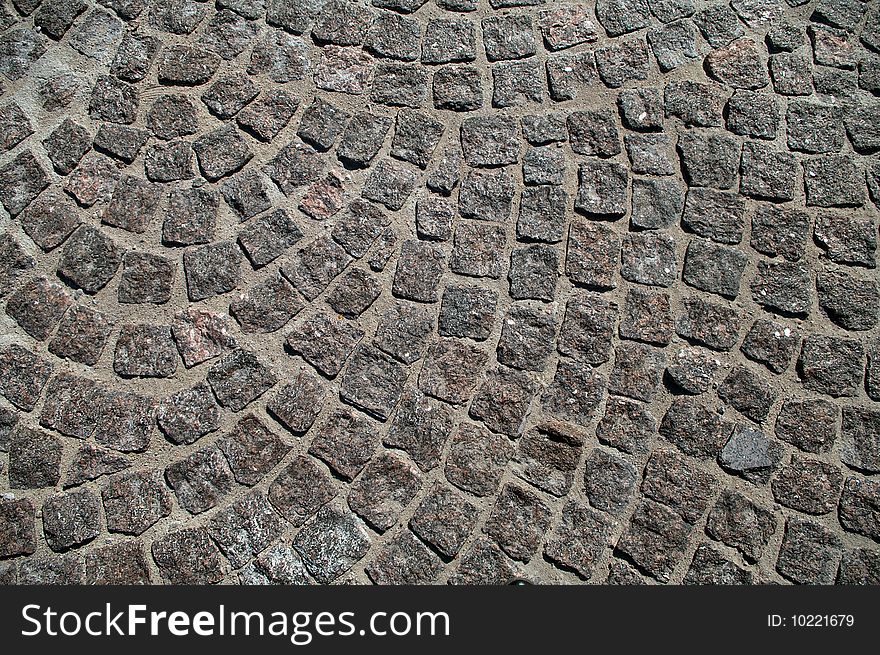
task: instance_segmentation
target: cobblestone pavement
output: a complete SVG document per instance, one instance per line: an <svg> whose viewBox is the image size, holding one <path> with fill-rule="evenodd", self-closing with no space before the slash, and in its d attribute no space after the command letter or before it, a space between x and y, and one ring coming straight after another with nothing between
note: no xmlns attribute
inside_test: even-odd
<svg viewBox="0 0 880 655"><path fill-rule="evenodd" d="M880 352L876 258L880 162L880 3L851 0L600 0L579 3L532 0L227 0L0 0L0 531L0 578L3 582L302 583L507 583L518 576L539 583L880 583Z"/></svg>

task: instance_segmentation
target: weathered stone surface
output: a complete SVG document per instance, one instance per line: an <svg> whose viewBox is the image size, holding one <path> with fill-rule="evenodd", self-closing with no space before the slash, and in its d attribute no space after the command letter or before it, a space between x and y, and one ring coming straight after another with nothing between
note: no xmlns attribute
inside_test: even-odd
<svg viewBox="0 0 880 655"><path fill-rule="evenodd" d="M169 584L210 584L218 582L225 573L225 566L221 554L210 538L207 529L191 527L172 532L153 542L151 552L162 576Z"/></svg>
<svg viewBox="0 0 880 655"><path fill-rule="evenodd" d="M236 481L247 486L254 486L279 462L290 449L289 445L283 442L275 433L270 430L254 414L248 414L238 421L232 431L218 442L219 447L225 456Z"/></svg>
<svg viewBox="0 0 880 655"><path fill-rule="evenodd" d="M320 510L314 520L306 525L294 539L293 546L301 556L310 574L319 582L326 583L333 581L347 571L366 555L371 543L367 530L355 515L328 506Z"/></svg>
<svg viewBox="0 0 880 655"><path fill-rule="evenodd" d="M273 507L288 521L296 526L302 525L317 511L336 496L337 491L329 474L322 466L307 456L298 455L279 474L269 487L268 498Z"/></svg>
<svg viewBox="0 0 880 655"><path fill-rule="evenodd" d="M172 495L162 482L161 472L156 471L121 473L107 481L101 488L101 494L108 531L134 535L140 535L155 524L162 518L170 514L173 506Z"/></svg>
<svg viewBox="0 0 880 655"><path fill-rule="evenodd" d="M805 584L833 584L842 542L835 534L813 521L792 517L787 520L784 535L776 565L776 569L780 574L796 583Z"/></svg>

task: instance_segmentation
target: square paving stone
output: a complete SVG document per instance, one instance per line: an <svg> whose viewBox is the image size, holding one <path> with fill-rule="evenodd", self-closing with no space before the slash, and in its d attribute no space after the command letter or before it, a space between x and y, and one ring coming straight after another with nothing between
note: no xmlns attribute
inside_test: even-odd
<svg viewBox="0 0 880 655"><path fill-rule="evenodd" d="M219 197L216 193L206 189L196 188L171 191L169 195L168 206L163 226L162 237L164 244L177 245L191 245L208 243L213 239L216 222L216 216L219 203Z"/></svg>
<svg viewBox="0 0 880 655"><path fill-rule="evenodd" d="M259 88L246 76L241 73L219 78L200 96L202 101L212 113L222 119L229 119L259 95Z"/></svg>
<svg viewBox="0 0 880 655"><path fill-rule="evenodd" d="M338 494L330 475L324 467L311 458L304 455L298 455L282 470L269 487L268 498L273 507L288 521L295 526L300 526Z"/></svg>
<svg viewBox="0 0 880 655"><path fill-rule="evenodd" d="M615 346L614 366L609 376L608 385L608 392L644 401L650 401L653 397L660 384L666 360L664 351L643 344L632 342L621 342Z"/></svg>
<svg viewBox="0 0 880 655"><path fill-rule="evenodd" d="M517 484L512 483L505 486L501 491L483 530L497 542L502 549L515 560L528 561L537 550L550 524L551 511L539 496Z"/></svg>
<svg viewBox="0 0 880 655"><path fill-rule="evenodd" d="M842 472L834 466L815 459L794 455L789 463L783 468L772 482L771 487L775 500L785 506L809 514L817 515L826 514L837 507L844 480Z"/></svg>
<svg viewBox="0 0 880 655"><path fill-rule="evenodd" d="M51 189L41 194L19 216L22 227L26 234L41 248L45 251L50 251L63 243L80 224L79 212L75 204L69 197L57 190Z"/></svg>
<svg viewBox="0 0 880 655"><path fill-rule="evenodd" d="M145 78L159 50L160 41L155 37L148 35L141 35L128 32L122 38L110 68L111 74L127 82L139 82Z"/></svg>
<svg viewBox="0 0 880 655"><path fill-rule="evenodd" d="M457 555L467 538L476 525L479 512L477 508L460 494L441 483L437 483L431 491L420 503L409 523L409 527L415 534L434 548L444 557L453 558Z"/></svg>
<svg viewBox="0 0 880 655"><path fill-rule="evenodd" d="M735 298L739 292L741 278L747 262L746 255L740 250L714 244L704 239L694 238L689 242L685 257L685 261L682 279L688 284L698 289L730 298Z"/></svg>
<svg viewBox="0 0 880 655"><path fill-rule="evenodd" d="M321 89L354 95L360 95L364 93L369 85L370 79L374 64L374 58L368 53L357 47L328 45L322 48L322 58L320 64L316 65L315 79L316 86Z"/></svg>
<svg viewBox="0 0 880 655"><path fill-rule="evenodd" d="M421 55L421 62L427 64L438 64L456 62L473 61L476 57L476 31L474 22L470 18L460 17L445 17L441 18L432 18L427 21Z"/></svg>
<svg viewBox="0 0 880 655"><path fill-rule="evenodd" d="M649 500L642 500L631 518L628 528L617 544L617 549L625 555L646 573L662 582L668 581L675 567L684 555L692 527L686 523L673 511L659 504Z"/></svg>
<svg viewBox="0 0 880 655"><path fill-rule="evenodd" d="M341 409L330 414L317 428L308 453L322 460L339 476L348 481L353 480L370 460L379 444L379 436L376 423L360 414L347 409Z"/></svg>
<svg viewBox="0 0 880 655"><path fill-rule="evenodd" d="M10 150L29 136L34 133L33 127L19 105L13 101L0 108L0 148L6 151Z"/></svg>
<svg viewBox="0 0 880 655"><path fill-rule="evenodd" d="M118 291L118 298L120 303L142 303L165 304L171 297L177 266L175 262L165 257L148 253L128 252L123 256L123 270Z"/></svg>
<svg viewBox="0 0 880 655"><path fill-rule="evenodd" d="M468 171L463 178L459 194L458 209L462 217L470 219L499 222L506 222L510 215L516 186L512 177L506 170L494 172Z"/></svg>
<svg viewBox="0 0 880 655"><path fill-rule="evenodd" d="M688 396L675 398L664 415L659 428L660 434L687 455L704 458L713 458L718 455L726 443L733 429L733 425L724 420L705 403Z"/></svg>
<svg viewBox="0 0 880 655"><path fill-rule="evenodd" d="M335 317L327 312L321 312L303 320L295 326L288 336L286 342L289 348L300 355L322 373L329 377L335 377L339 372L359 341L363 338L364 333L357 325L339 317Z"/></svg>
<svg viewBox="0 0 880 655"><path fill-rule="evenodd" d="M16 216L49 185L49 179L39 162L30 150L24 150L13 159L0 168L0 202L11 216Z"/></svg>
<svg viewBox="0 0 880 655"><path fill-rule="evenodd" d="M491 540L479 537L462 557L455 573L449 579L449 584L456 585L506 585L516 578L519 571L518 565L508 558L502 550Z"/></svg>
<svg viewBox="0 0 880 655"><path fill-rule="evenodd" d="M719 86L690 81L683 81L679 82L669 81L664 88L664 112L667 117L674 117L680 119L686 126L711 127L720 127L723 123L722 115L723 99Z"/></svg>
<svg viewBox="0 0 880 655"><path fill-rule="evenodd" d="M880 447L878 447L878 434L880 434L880 413L870 408L845 407L842 414L841 437L840 441L841 445L840 456L842 461L850 467L875 473L880 471Z"/></svg>
<svg viewBox="0 0 880 655"><path fill-rule="evenodd" d="M574 482L574 474L579 462L583 446L583 436L576 430L570 429L560 423L550 421L539 425L535 428L528 431L518 442L511 466L511 470L516 476L542 490L559 497L565 496L571 489Z"/></svg>
<svg viewBox="0 0 880 655"><path fill-rule="evenodd" d="M194 301L202 300L234 290L238 286L241 276L241 252L233 241L221 241L187 250L184 254L184 268L189 300Z"/></svg>
<svg viewBox="0 0 880 655"><path fill-rule="evenodd" d="M59 438L40 430L19 426L13 431L9 441L8 456L8 468L9 488L14 489L36 489L56 486L60 479L60 470L63 445Z"/></svg>
<svg viewBox="0 0 880 655"><path fill-rule="evenodd" d="M535 245L513 250L511 254L511 262L508 276L510 283L510 297L516 300L533 299L537 300L552 301L554 297L559 266L559 257L557 249L551 246L541 245Z"/></svg>
<svg viewBox="0 0 880 655"><path fill-rule="evenodd" d="M647 285L668 287L673 284L677 276L678 265L675 250L675 241L669 234L655 232L628 233L623 241L621 252L621 274L623 278L629 281Z"/></svg>
<svg viewBox="0 0 880 655"><path fill-rule="evenodd" d="M398 112L394 136L391 145L391 156L406 161L425 169L430 162L434 151L444 132L444 125L433 118L427 113L405 109Z"/></svg>
<svg viewBox="0 0 880 655"><path fill-rule="evenodd" d="M152 145L147 149L144 159L144 168L147 179L156 182L170 182L180 180L189 180L195 178L193 155L191 144L185 141L175 141L166 143Z"/></svg>
<svg viewBox="0 0 880 655"><path fill-rule="evenodd" d="M596 448L589 453L585 461L584 482L584 490L591 505L597 509L616 515L620 514L628 504L632 496L638 480L638 474L634 466L625 459L604 449Z"/></svg>
<svg viewBox="0 0 880 655"><path fill-rule="evenodd" d="M429 348L419 376L419 387L424 393L453 404L461 404L469 399L478 382L477 374L488 361L488 355L477 347L461 340L448 338L439 338Z"/></svg>
<svg viewBox="0 0 880 655"><path fill-rule="evenodd" d="M152 543L151 552L162 577L170 584L209 584L219 582L225 574L225 565L221 554L210 538L207 529L199 527L191 527L171 532Z"/></svg>
<svg viewBox="0 0 880 655"><path fill-rule="evenodd" d="M123 472L105 482L101 488L101 494L108 531L138 536L154 525L162 518L170 514L173 506L171 493L162 482L162 477L160 471Z"/></svg>
<svg viewBox="0 0 880 655"><path fill-rule="evenodd" d="M444 268L445 258L442 251L436 246L422 241L409 240L404 242L393 280L392 291L394 295L409 300L430 303L438 301L436 290Z"/></svg>
<svg viewBox="0 0 880 655"><path fill-rule="evenodd" d="M267 411L287 429L297 434L305 433L310 429L322 407L326 396L326 390L324 385L318 377L305 370L300 370L295 376L290 383L281 388L267 405Z"/></svg>
<svg viewBox="0 0 880 655"><path fill-rule="evenodd" d="M363 472L351 486L348 496L348 506L371 526L381 532L393 526L421 488L421 476L417 468L401 457L392 453L385 453L374 459L366 466Z"/></svg>
<svg viewBox="0 0 880 655"><path fill-rule="evenodd" d="M631 204L632 210L630 221L635 228L658 229L671 226L678 221L685 206L685 199L684 190L678 181L669 179L634 179Z"/></svg>
<svg viewBox="0 0 880 655"><path fill-rule="evenodd" d="M425 348L432 329L434 320L431 307L405 301L395 301L380 315L374 342L377 347L384 352L407 364L411 364L420 358Z"/></svg>
<svg viewBox="0 0 880 655"><path fill-rule="evenodd" d="M514 438L521 433L532 399L538 390L538 384L529 374L500 366L497 370L488 372L483 382L477 390L470 407L470 417L480 420L491 430L502 433Z"/></svg>
<svg viewBox="0 0 880 655"><path fill-rule="evenodd" d="M880 525L876 518L876 514L872 508L876 508L880 492L880 488L874 480L852 477L847 480L841 500L839 514L841 524L846 530L859 533L869 537L876 541L880 533Z"/></svg>
<svg viewBox="0 0 880 655"><path fill-rule="evenodd" d="M787 127L786 131L788 148L792 150L814 154L840 151L844 142L843 110L839 107L810 101L792 100L788 105L786 120Z"/></svg>
<svg viewBox="0 0 880 655"><path fill-rule="evenodd" d="M267 278L239 295L230 305L229 311L239 324L244 333L268 333L276 331L288 323L305 305L293 287L279 273Z"/></svg>
<svg viewBox="0 0 880 655"><path fill-rule="evenodd" d="M345 212L337 221L331 233L332 238L351 256L357 258L363 257L368 251L370 247L385 230L390 223L390 217L374 204L361 199L355 199L348 206Z"/></svg>
<svg viewBox="0 0 880 655"><path fill-rule="evenodd" d="M425 585L435 580L444 565L438 556L408 530L402 529L392 540L388 541L372 563L364 569L376 585Z"/></svg>
<svg viewBox="0 0 880 655"><path fill-rule="evenodd" d="M67 436L85 439L93 434L97 416L99 409L95 401L100 395L100 389L92 379L65 372L61 372L52 378L47 387L45 400L40 416L40 425L54 430Z"/></svg>
<svg viewBox="0 0 880 655"><path fill-rule="evenodd" d="M698 298L690 298L683 302L683 310L676 321L675 330L679 336L699 345L704 345L714 350L727 351L733 348L739 339L740 319L740 314L737 310L722 304L704 301Z"/></svg>
<svg viewBox="0 0 880 655"><path fill-rule="evenodd" d="M247 71L248 75L259 76L264 75L277 84L282 84L303 79L310 70L311 66L307 53L307 46L302 39L277 29L266 32L264 37L257 41L253 48Z"/></svg>
<svg viewBox="0 0 880 655"><path fill-rule="evenodd" d="M727 102L727 129L735 134L770 140L775 139L781 118L781 112L778 100L772 94L755 92L747 90L737 90Z"/></svg>
<svg viewBox="0 0 880 655"><path fill-rule="evenodd" d="M159 404L156 417L158 426L169 440L176 444L191 444L207 434L220 428L220 412L214 400L211 390L207 384L200 383L193 387L183 389L171 395Z"/></svg>
<svg viewBox="0 0 880 655"><path fill-rule="evenodd" d="M613 447L623 452L633 455L644 455L648 449L649 441L656 432L656 420L653 416L642 404L625 399L611 396L606 400L605 414L596 426L596 435L600 443Z"/></svg>
<svg viewBox="0 0 880 655"><path fill-rule="evenodd" d="M525 185L559 185L563 184L565 173L565 151L556 145L548 145L549 146L529 147L526 151L522 164L523 178Z"/></svg>
<svg viewBox="0 0 880 655"><path fill-rule="evenodd" d="M326 235L322 235L296 251L282 267L281 272L297 289L307 300L314 300L330 283L338 275L351 263L352 259L341 246Z"/></svg>
<svg viewBox="0 0 880 655"><path fill-rule="evenodd" d="M543 85L541 68L536 60L520 61L499 63L492 66L493 89L492 106L496 108L518 107L533 103L541 103L543 99Z"/></svg>
<svg viewBox="0 0 880 655"><path fill-rule="evenodd" d="M0 515L2 519L3 529L0 533L0 556L5 558L32 554L36 549L35 514L35 509L32 501L26 498L3 498L0 502Z"/></svg>
<svg viewBox="0 0 880 655"><path fill-rule="evenodd" d="M818 453L828 450L837 436L840 411L838 407L827 400L792 397L784 401L775 423L775 433L778 438L794 445L807 452Z"/></svg>
<svg viewBox="0 0 880 655"><path fill-rule="evenodd" d="M252 158L253 154L245 141L239 134L234 126L228 125L211 132L204 134L194 141L192 147L196 154L200 168L207 179L214 181L238 171Z"/></svg>
<svg viewBox="0 0 880 655"><path fill-rule="evenodd" d="M452 231L455 214L455 207L451 201L438 196L430 195L417 201L416 208L416 225L417 233L420 238L442 241L448 241L452 236Z"/></svg>
<svg viewBox="0 0 880 655"><path fill-rule="evenodd" d="M427 98L428 88L428 72L416 64L392 63L378 63L375 69L370 99L375 103L398 107L420 108L424 105Z"/></svg>
<svg viewBox="0 0 880 655"><path fill-rule="evenodd" d="M785 532L776 563L776 570L786 578L800 584L829 584L833 583L842 544L839 537L824 527L812 521L791 517L786 521Z"/></svg>
<svg viewBox="0 0 880 655"><path fill-rule="evenodd" d="M270 208L272 203L269 198L266 185L263 178L258 171L251 169L229 179L221 185L220 190L223 198L239 219L243 221Z"/></svg>
<svg viewBox="0 0 880 655"><path fill-rule="evenodd" d="M629 174L627 168L618 163L612 162L597 161L578 164L578 191L575 201L575 209L588 215L611 216L621 216L625 214L627 209L627 188L629 184Z"/></svg>
<svg viewBox="0 0 880 655"><path fill-rule="evenodd" d="M175 313L172 329L175 342L187 369L217 356L224 352L237 346L236 340L232 333L232 322L227 316L201 309L191 309Z"/></svg>
<svg viewBox="0 0 880 655"><path fill-rule="evenodd" d="M51 162L56 172L62 175L70 173L78 164L81 159L92 148L92 137L86 129L69 119L65 119L42 143Z"/></svg>
<svg viewBox="0 0 880 655"><path fill-rule="evenodd" d="M475 277L481 277L500 278L504 265L504 252L506 240L505 231L500 226L477 223L462 222L456 227L453 239L453 248L449 261L449 269L460 275Z"/></svg>
<svg viewBox="0 0 880 655"><path fill-rule="evenodd" d="M758 143L745 143L743 147L740 168L741 180L740 191L745 195L755 198L782 202L794 199L797 176L797 162L795 156Z"/></svg>
<svg viewBox="0 0 880 655"><path fill-rule="evenodd" d="M498 297L497 292L480 287L449 285L444 290L438 322L438 333L443 336L465 337L480 341L486 340L490 335L494 326Z"/></svg>
<svg viewBox="0 0 880 655"><path fill-rule="evenodd" d="M152 133L157 137L164 140L169 140L198 133L198 118L194 104L185 95L177 94L167 94L159 97L153 104L147 114L147 125Z"/></svg>
<svg viewBox="0 0 880 655"><path fill-rule="evenodd" d="M85 584L104 585L120 584L129 585L145 585L153 583L143 544L133 540L126 540L111 543L91 550L85 557Z"/></svg>
<svg viewBox="0 0 880 655"><path fill-rule="evenodd" d="M357 167L367 167L380 150L393 122L391 118L366 112L361 112L354 115L348 123L342 135L339 147L336 152L338 158L348 166Z"/></svg>
<svg viewBox="0 0 880 655"><path fill-rule="evenodd" d="M827 335L815 334L804 338L798 364L798 373L807 389L835 397L855 395L857 389L861 384L864 373L863 369L864 349L861 343L855 340Z"/></svg>
<svg viewBox="0 0 880 655"><path fill-rule="evenodd" d="M127 125L135 122L138 114L140 95L137 87L107 75L99 75L93 88L88 108L90 117L96 121L105 121Z"/></svg>
<svg viewBox="0 0 880 655"><path fill-rule="evenodd" d="M667 382L676 390L684 393L696 395L706 392L713 383L715 375L720 365L720 360L713 355L700 348L692 347L684 347L679 349L674 359L669 362L666 371Z"/></svg>
<svg viewBox="0 0 880 655"><path fill-rule="evenodd" d="M542 185L535 187L523 189L520 198L519 214L516 227L518 239L528 239L553 243L562 241L565 235L566 209L569 199L565 191L557 186Z"/></svg>
<svg viewBox="0 0 880 655"><path fill-rule="evenodd" d="M772 512L756 504L745 496L735 491L724 491L710 512L707 521L707 532L711 537L739 550L746 559L753 562L759 560L770 539L777 529L777 520Z"/></svg>
<svg viewBox="0 0 880 655"><path fill-rule="evenodd" d="M426 181L427 189L445 196L449 196L460 181L460 169L463 158L459 147L454 144L448 144L444 148L440 155L438 164L432 173L430 173Z"/></svg>
<svg viewBox="0 0 880 655"><path fill-rule="evenodd" d="M591 421L600 403L605 390L605 379L590 366L560 358L553 380L546 388L541 398L544 409L555 417L584 426Z"/></svg>
<svg viewBox="0 0 880 655"><path fill-rule="evenodd" d="M113 367L115 372L122 377L172 377L177 369L178 353L172 340L171 326L165 325L129 324L123 326L116 343Z"/></svg>
<svg viewBox="0 0 880 655"><path fill-rule="evenodd" d="M94 396L91 400L95 408L95 420L94 433L97 442L101 444L122 452L143 452L148 448L155 421L156 401L151 397L128 391L114 391L101 387L96 387Z"/></svg>
<svg viewBox="0 0 880 655"><path fill-rule="evenodd" d="M347 571L366 555L371 544L371 539L365 525L353 514L329 506L321 509L313 521L304 526L294 539L293 546L302 557L309 572L319 582L330 583Z"/></svg>
<svg viewBox="0 0 880 655"><path fill-rule="evenodd" d="M340 387L340 398L345 401L383 421L387 420L400 399L407 376L407 371L400 363L373 346L361 344L353 352Z"/></svg>
<svg viewBox="0 0 880 655"><path fill-rule="evenodd" d="M235 479L238 483L248 486L254 486L270 472L284 457L291 447L270 430L254 414L247 414L238 421L231 432L218 441L218 445L225 456Z"/></svg>
<svg viewBox="0 0 880 655"><path fill-rule="evenodd" d="M29 412L33 410L42 390L49 378L54 366L46 359L16 344L12 343L0 352L0 393L11 403L18 408Z"/></svg>
<svg viewBox="0 0 880 655"><path fill-rule="evenodd" d="M139 234L146 231L157 209L160 198L160 190L158 186L133 176L123 175L116 184L111 200L102 217L103 223Z"/></svg>
<svg viewBox="0 0 880 655"><path fill-rule="evenodd" d="M239 112L236 117L236 121L241 128L265 142L269 142L277 136L285 127L291 119L299 105L299 101L283 89L275 89L265 93L262 97L253 102Z"/></svg>
<svg viewBox="0 0 880 655"><path fill-rule="evenodd" d="M574 501L568 501L562 510L561 517L544 548L544 556L565 569L573 570L583 579L589 579L603 552L610 542L612 531L617 525L600 513L594 511Z"/></svg>
<svg viewBox="0 0 880 655"><path fill-rule="evenodd" d="M415 391L406 394L399 404L388 431L383 441L384 445L390 448L397 448L407 452L420 469L426 472L439 465L441 452L453 428L452 410L445 404Z"/></svg>
<svg viewBox="0 0 880 655"><path fill-rule="evenodd" d="M742 366L735 366L718 388L718 396L725 402L756 422L762 421L766 418L771 406L776 398L776 393L766 380L749 368Z"/></svg>
<svg viewBox="0 0 880 655"><path fill-rule="evenodd" d="M865 183L863 171L850 155L827 155L822 157L803 162L807 206L830 207L859 207L865 203Z"/></svg>
<svg viewBox="0 0 880 655"><path fill-rule="evenodd" d="M267 391L277 383L278 378L272 370L260 361L254 353L243 349L236 349L225 354L208 370L207 379L220 405L236 412L240 411Z"/></svg>
<svg viewBox="0 0 880 655"><path fill-rule="evenodd" d="M518 59L534 55L536 51L536 43L531 16L519 14L510 14L481 19L481 23L483 35L483 42L487 58L491 61Z"/></svg>
<svg viewBox="0 0 880 655"><path fill-rule="evenodd" d="M240 567L264 550L282 533L285 525L261 492L251 492L229 506L213 514L209 524L209 531L213 540L217 543L223 553L234 567Z"/></svg>
<svg viewBox="0 0 880 655"><path fill-rule="evenodd" d="M672 140L665 134L627 134L624 138L625 147L630 160L632 171L636 174L665 176L676 174L676 163L673 157Z"/></svg>
<svg viewBox="0 0 880 655"><path fill-rule="evenodd" d="M618 330L621 338L641 341L656 345L665 346L671 342L674 331L674 321L671 308L669 294L661 292L655 292L638 288L629 288L625 297Z"/></svg>
<svg viewBox="0 0 880 655"><path fill-rule="evenodd" d="M468 423L460 423L452 439L444 470L447 480L458 488L478 496L487 496L496 492L502 476L504 467L513 454L514 448L506 437L492 433L478 426Z"/></svg>
<svg viewBox="0 0 880 655"><path fill-rule="evenodd" d="M15 282L21 278L25 273L37 265L36 260L28 254L16 238L6 231L0 235L0 283L4 291L0 291L0 296L6 295L9 291L15 287Z"/></svg>
<svg viewBox="0 0 880 655"><path fill-rule="evenodd" d="M620 255L621 239L613 229L605 224L576 217L569 229L565 268L565 272L572 282L600 289L610 289L616 287L616 274Z"/></svg>
<svg viewBox="0 0 880 655"><path fill-rule="evenodd" d="M688 190L681 220L683 226L701 236L722 244L735 245L741 243L745 220L745 202L739 195L707 189L692 188Z"/></svg>
<svg viewBox="0 0 880 655"><path fill-rule="evenodd" d="M97 537L100 532L100 499L89 489L78 489L73 491L59 493L47 498L42 507L43 530L49 547L57 552L85 544Z"/></svg>
<svg viewBox="0 0 880 655"><path fill-rule="evenodd" d="M242 227L238 235L238 242L254 267L261 267L273 261L301 239L303 235L298 225L290 213L282 207L276 210L247 222Z"/></svg>
<svg viewBox="0 0 880 655"><path fill-rule="evenodd" d="M880 293L875 282L852 275L842 270L820 270L816 278L816 287L819 298L819 306L832 322L847 330L854 331L862 331L871 329L877 324L880 305Z"/></svg>
<svg viewBox="0 0 880 655"><path fill-rule="evenodd" d="M543 371L552 352L557 326L557 320L554 311L546 311L523 305L515 305L509 309L502 321L502 332L498 343L497 354L499 362L522 370Z"/></svg>
<svg viewBox="0 0 880 655"><path fill-rule="evenodd" d="M781 256L790 261L796 261L803 257L810 228L810 217L803 211L766 204L759 207L752 216L752 227L750 245L759 252L772 257Z"/></svg>
<svg viewBox="0 0 880 655"><path fill-rule="evenodd" d="M321 175L327 163L323 155L309 145L294 140L281 149L262 169L271 178L285 196L289 196L299 188L317 180Z"/></svg>
<svg viewBox="0 0 880 655"><path fill-rule="evenodd" d="M569 137L569 142L573 151L578 154L587 155L596 155L602 157L610 157L621 153L620 138L614 113L610 110L591 110L587 111L577 111L568 115L567 122Z"/></svg>
<svg viewBox="0 0 880 655"><path fill-rule="evenodd" d="M21 286L10 296L6 306L6 314L15 320L21 329L34 338L41 341L47 339L66 310L74 303L71 296L62 285L51 282L45 278L34 278Z"/></svg>
<svg viewBox="0 0 880 655"><path fill-rule="evenodd" d="M789 327L768 319L758 318L752 325L741 346L741 350L748 358L761 363L775 373L781 373L786 370L796 353L799 342L799 335Z"/></svg>
<svg viewBox="0 0 880 655"><path fill-rule="evenodd" d="M659 90L655 88L623 89L617 97L617 105L623 123L628 129L640 131L652 131L662 128L663 118L663 98Z"/></svg>
<svg viewBox="0 0 880 655"><path fill-rule="evenodd" d="M740 155L738 144L734 139L711 132L685 132L680 135L677 146L685 179L689 186L728 189L732 187L735 181Z"/></svg>
<svg viewBox="0 0 880 655"><path fill-rule="evenodd" d="M816 220L814 230L814 239L823 248L828 259L835 263L862 266L869 268L876 268L875 255L877 242L876 231L872 220L866 216L837 214L820 214Z"/></svg>

